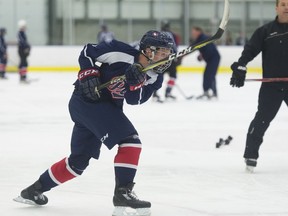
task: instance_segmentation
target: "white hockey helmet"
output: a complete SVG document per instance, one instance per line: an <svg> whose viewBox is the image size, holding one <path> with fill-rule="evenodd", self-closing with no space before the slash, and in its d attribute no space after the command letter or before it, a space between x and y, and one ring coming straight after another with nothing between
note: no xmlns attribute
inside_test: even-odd
<svg viewBox="0 0 288 216"><path fill-rule="evenodd" d="M27 23L26 20L22 19L18 21L18 25L19 29L26 27Z"/></svg>

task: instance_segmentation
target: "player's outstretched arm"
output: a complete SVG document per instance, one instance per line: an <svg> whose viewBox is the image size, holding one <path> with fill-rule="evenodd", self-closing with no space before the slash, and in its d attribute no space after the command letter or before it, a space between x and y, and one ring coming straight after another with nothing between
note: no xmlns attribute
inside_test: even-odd
<svg viewBox="0 0 288 216"><path fill-rule="evenodd" d="M152 96L153 92L161 88L162 87L163 79L163 74L157 74L153 72L148 72L147 75L147 80L142 87L134 91L132 91L128 90L125 94L125 99L128 104L133 105L138 105L146 102Z"/></svg>

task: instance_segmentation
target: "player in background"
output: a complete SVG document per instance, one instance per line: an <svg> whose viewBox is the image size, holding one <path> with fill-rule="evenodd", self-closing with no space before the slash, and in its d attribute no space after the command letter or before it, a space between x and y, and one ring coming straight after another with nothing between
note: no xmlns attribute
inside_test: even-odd
<svg viewBox="0 0 288 216"><path fill-rule="evenodd" d="M220 55L215 44L211 43L199 49L200 55L198 56L198 60L200 61L204 60L206 63L206 65L203 76L203 87L204 93L196 98L199 99L207 99L209 100L213 98L217 98L218 96L216 84L216 76L220 60ZM194 43L198 43L202 41L207 39L209 36L203 33L203 30L199 27L193 27L191 31L191 37Z"/></svg>
<svg viewBox="0 0 288 216"><path fill-rule="evenodd" d="M232 77L230 83L233 87L240 87L244 86L246 74L246 65L256 57L262 51L262 61L263 77L267 78L288 77L288 66L287 62L288 58L288 0L276 0L276 11L277 15L274 21L272 21L256 29L251 38L245 46L241 56L238 60L231 65L232 72ZM276 115L283 101L284 101L288 107L288 82L275 82L271 83L262 83L259 93L258 104L258 109L255 116L250 125L248 130L244 155L247 171L252 172L256 166L259 155L259 150L261 143L262 145L264 135L270 124Z"/></svg>
<svg viewBox="0 0 288 216"><path fill-rule="evenodd" d="M18 29L19 27L18 36L18 52L20 59L19 67L20 82L23 83L29 83L29 81L27 79L27 70L28 64L27 59L30 53L31 46L30 45L27 39L26 32L27 24L25 20L20 20L18 23Z"/></svg>
<svg viewBox="0 0 288 216"><path fill-rule="evenodd" d="M6 68L8 56L7 53L7 45L5 39L6 29L4 28L0 28L0 79L7 79L6 74Z"/></svg>
<svg viewBox="0 0 288 216"><path fill-rule="evenodd" d="M172 90L175 85L176 80L177 76L177 66L181 63L181 59L180 58L176 58L176 59L172 61L171 65L166 71L169 75L169 79L167 83L167 86L165 90L165 98L167 99L171 99L175 100L177 98L171 94ZM174 51L177 52L177 49L180 44L180 39L179 35L171 31L170 27L170 23L168 20L164 20L161 24L161 31L165 33L170 36L173 40L175 45L174 47ZM159 95L158 94L156 90L153 95L153 98L158 102L162 102Z"/></svg>
<svg viewBox="0 0 288 216"><path fill-rule="evenodd" d="M115 36L113 32L109 31L107 26L106 24L102 24L101 27L101 31L99 31L99 33L97 35L97 39L98 43L100 43L104 41L107 43L111 42L114 38L115 40Z"/></svg>
<svg viewBox="0 0 288 216"><path fill-rule="evenodd" d="M125 212L127 206L135 210L135 215L149 215L151 204L150 202L139 200L133 191L134 179L136 173L142 145L136 129L123 112L123 103L124 98L128 104L135 105L141 104L147 101L152 95L154 91L161 88L163 80L163 72L169 67L171 62L165 63L145 73L141 70L152 63L160 60L168 56L173 53L173 41L164 33L152 30L147 32L140 41L140 50L137 50L129 45L119 41L113 40L109 43L103 42L99 44L87 44L80 53L79 60L80 70L78 74L78 78L74 84L75 88L69 103L69 109L71 117L75 124L73 130L71 142L71 151L70 156L65 158L54 164L40 176L36 182L21 192L21 196L15 199L15 201L31 204L45 205L49 200L43 193L48 191L57 186L76 177L81 175L88 165L91 158L98 159L100 154L100 150L102 143L110 150L118 144L118 152L115 157L114 161L115 179L115 187L113 201L115 208L113 215L118 216L127 215ZM110 81L114 78L125 74L127 81L115 82L99 92L95 91L101 84Z"/></svg>

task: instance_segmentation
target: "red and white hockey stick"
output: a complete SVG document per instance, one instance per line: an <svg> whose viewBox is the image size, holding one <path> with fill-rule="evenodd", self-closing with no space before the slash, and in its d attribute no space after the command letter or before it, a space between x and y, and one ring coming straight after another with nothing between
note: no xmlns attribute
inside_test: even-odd
<svg viewBox="0 0 288 216"><path fill-rule="evenodd" d="M201 42L194 44L191 45L183 50L176 53L174 53L165 58L150 65L143 69L142 71L145 72L154 68L160 65L177 58L182 57L195 51L221 38L226 28L229 18L229 11L230 9L229 4L229 0L224 0L224 9L222 19L217 31L214 35L207 39ZM98 91L107 87L112 84L125 80L125 75L120 76L116 77L115 78L99 86L94 91Z"/></svg>
<svg viewBox="0 0 288 216"><path fill-rule="evenodd" d="M288 82L288 77L284 77L286 78L263 78L249 79L244 80L250 82L252 81L265 82Z"/></svg>

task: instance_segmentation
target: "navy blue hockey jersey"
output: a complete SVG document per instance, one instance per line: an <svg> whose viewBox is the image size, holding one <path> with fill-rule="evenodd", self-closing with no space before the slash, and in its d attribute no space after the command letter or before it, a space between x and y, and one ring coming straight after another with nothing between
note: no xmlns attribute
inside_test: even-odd
<svg viewBox="0 0 288 216"><path fill-rule="evenodd" d="M122 42L116 40L112 40L109 44L104 42L97 44L86 44L80 54L79 59L80 70L92 68L98 68L101 74L100 77L101 83L105 83L109 81L118 76L124 75L127 68L132 64L137 61L140 54L140 51L134 48L129 45ZM129 87L125 81L123 81L112 84L105 89L101 90L101 101L110 101L121 107L123 106L123 100L125 99L127 103L132 105L141 104L147 101L151 96L154 91L159 89L162 85L163 79L163 75L155 73L152 71L147 71L147 80L144 86L139 89L134 91L130 91ZM79 84L78 79L74 84L77 88Z"/></svg>
<svg viewBox="0 0 288 216"><path fill-rule="evenodd" d="M18 48L22 50L26 49L30 49L30 44L28 42L27 37L24 31L19 31L18 34Z"/></svg>
<svg viewBox="0 0 288 216"><path fill-rule="evenodd" d="M0 38L0 57L1 57L5 54L6 54L7 49L7 45L5 41L4 36L1 35Z"/></svg>

